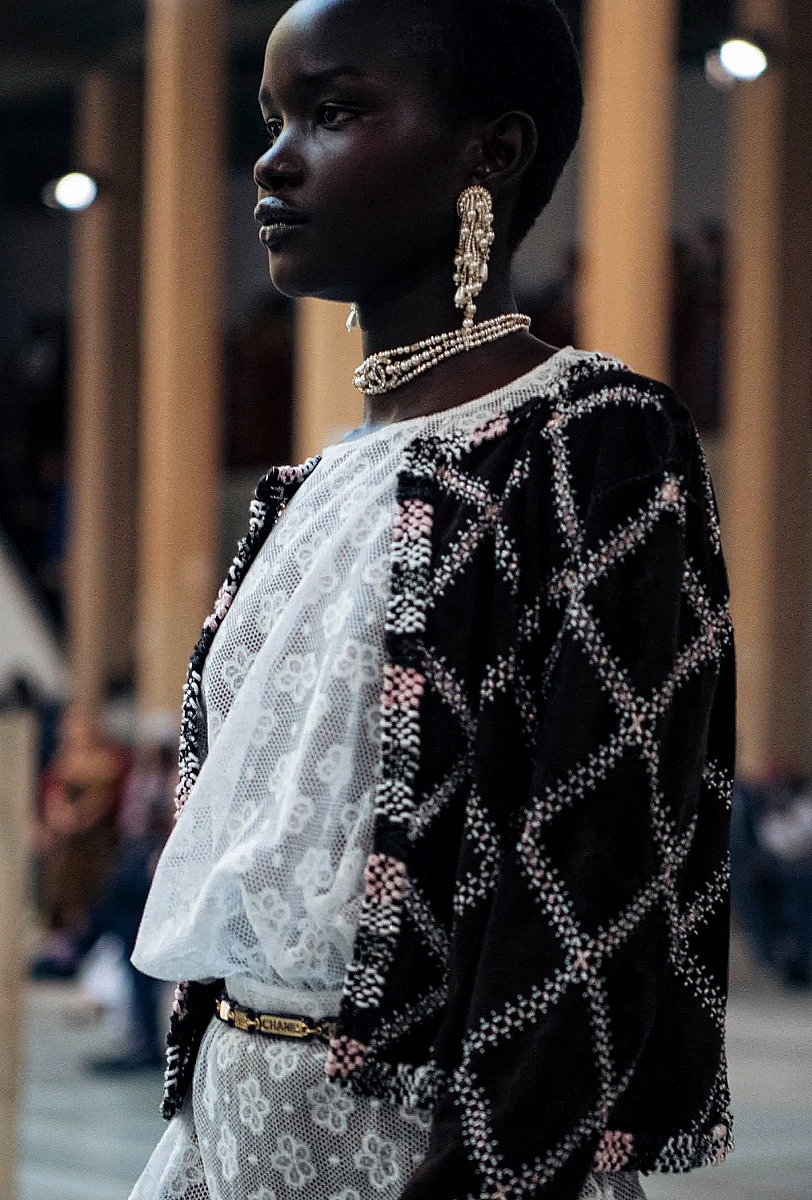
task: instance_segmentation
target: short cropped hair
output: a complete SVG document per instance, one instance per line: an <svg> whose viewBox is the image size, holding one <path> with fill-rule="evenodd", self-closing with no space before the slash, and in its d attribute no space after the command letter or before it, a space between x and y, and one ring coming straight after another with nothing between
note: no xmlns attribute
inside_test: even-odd
<svg viewBox="0 0 812 1200"><path fill-rule="evenodd" d="M517 198L511 230L512 249L518 246L548 204L578 140L583 112L583 87L577 52L568 23L554 0L401 0L399 7L406 23L399 35L413 51L435 61L440 73L438 94L446 98L452 118L489 120L514 109L526 112L534 119L538 133L538 150L524 178Z"/></svg>

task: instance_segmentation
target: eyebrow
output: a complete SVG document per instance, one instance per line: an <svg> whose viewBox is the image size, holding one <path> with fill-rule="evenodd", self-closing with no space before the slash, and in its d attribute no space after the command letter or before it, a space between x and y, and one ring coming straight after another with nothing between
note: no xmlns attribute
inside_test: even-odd
<svg viewBox="0 0 812 1200"><path fill-rule="evenodd" d="M356 65L347 64L310 73L302 72L295 77L295 87L313 91L340 76L348 76L358 78L366 77L367 73L364 69ZM268 88L262 87L258 96L260 105L270 105L274 103L273 95Z"/></svg>

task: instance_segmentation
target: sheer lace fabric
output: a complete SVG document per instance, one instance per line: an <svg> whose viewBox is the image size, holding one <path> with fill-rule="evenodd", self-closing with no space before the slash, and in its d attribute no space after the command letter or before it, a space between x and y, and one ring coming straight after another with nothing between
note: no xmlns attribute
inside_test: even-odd
<svg viewBox="0 0 812 1200"><path fill-rule="evenodd" d="M410 1175L426 1153L430 1132L430 1113L404 1109L375 1100L361 1100L323 1076L323 1047L246 1035L217 1022L206 1034L194 1077L192 1103L173 1119L129 1200L398 1200ZM592 1174L583 1187L579 1200L645 1200L637 1174Z"/></svg>
<svg viewBox="0 0 812 1200"><path fill-rule="evenodd" d="M418 433L474 426L521 402L558 374L574 352L568 349L505 389L435 416L400 423L325 450L322 462L290 502L253 564L212 646L202 677L208 724L209 755L159 863L132 960L142 971L166 980L226 978L230 996L259 1010L319 1017L335 1014L352 951L372 830L391 526L403 446ZM234 1030L213 1019L198 1057L190 1105L169 1125L130 1200L337 1200L396 1199L429 1145L430 1115L355 1096L324 1076L324 1045L266 1039ZM592 1177L583 1200L639 1200L635 1177Z"/></svg>

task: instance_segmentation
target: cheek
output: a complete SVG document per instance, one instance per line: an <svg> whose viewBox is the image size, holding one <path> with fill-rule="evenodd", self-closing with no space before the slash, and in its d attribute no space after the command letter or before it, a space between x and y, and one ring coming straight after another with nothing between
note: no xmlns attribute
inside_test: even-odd
<svg viewBox="0 0 812 1200"><path fill-rule="evenodd" d="M426 138L421 130L389 129L371 130L353 141L345 153L332 155L323 172L325 200L328 194L348 219L352 213L354 227L361 231L408 222L421 226L433 224L448 210L453 212L456 203L455 186L451 179L450 156L447 144L438 139Z"/></svg>

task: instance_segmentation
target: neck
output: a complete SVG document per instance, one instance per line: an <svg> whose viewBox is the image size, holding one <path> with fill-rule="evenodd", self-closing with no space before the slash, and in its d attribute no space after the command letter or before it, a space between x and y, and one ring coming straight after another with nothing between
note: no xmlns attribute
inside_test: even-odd
<svg viewBox="0 0 812 1200"><path fill-rule="evenodd" d="M464 314L453 303L453 285L450 269L438 277L436 271L431 278L413 281L397 294L368 298L358 303L363 357L422 341L429 337L461 328ZM471 363L448 360L391 393L364 399L365 424L375 425L429 412L448 406L434 399L438 386L445 388L451 378L459 378L475 367L474 358L482 359L481 351L471 350L457 357ZM508 269L493 274L477 300L476 323L517 310Z"/></svg>
<svg viewBox="0 0 812 1200"><path fill-rule="evenodd" d="M450 273L447 280L416 281L396 296L389 295L362 301L358 305L364 357L403 345L408 345L434 335L461 328L463 315L453 304L454 290ZM476 300L478 322L509 312L516 312L517 308L509 277L502 281L490 282Z"/></svg>

